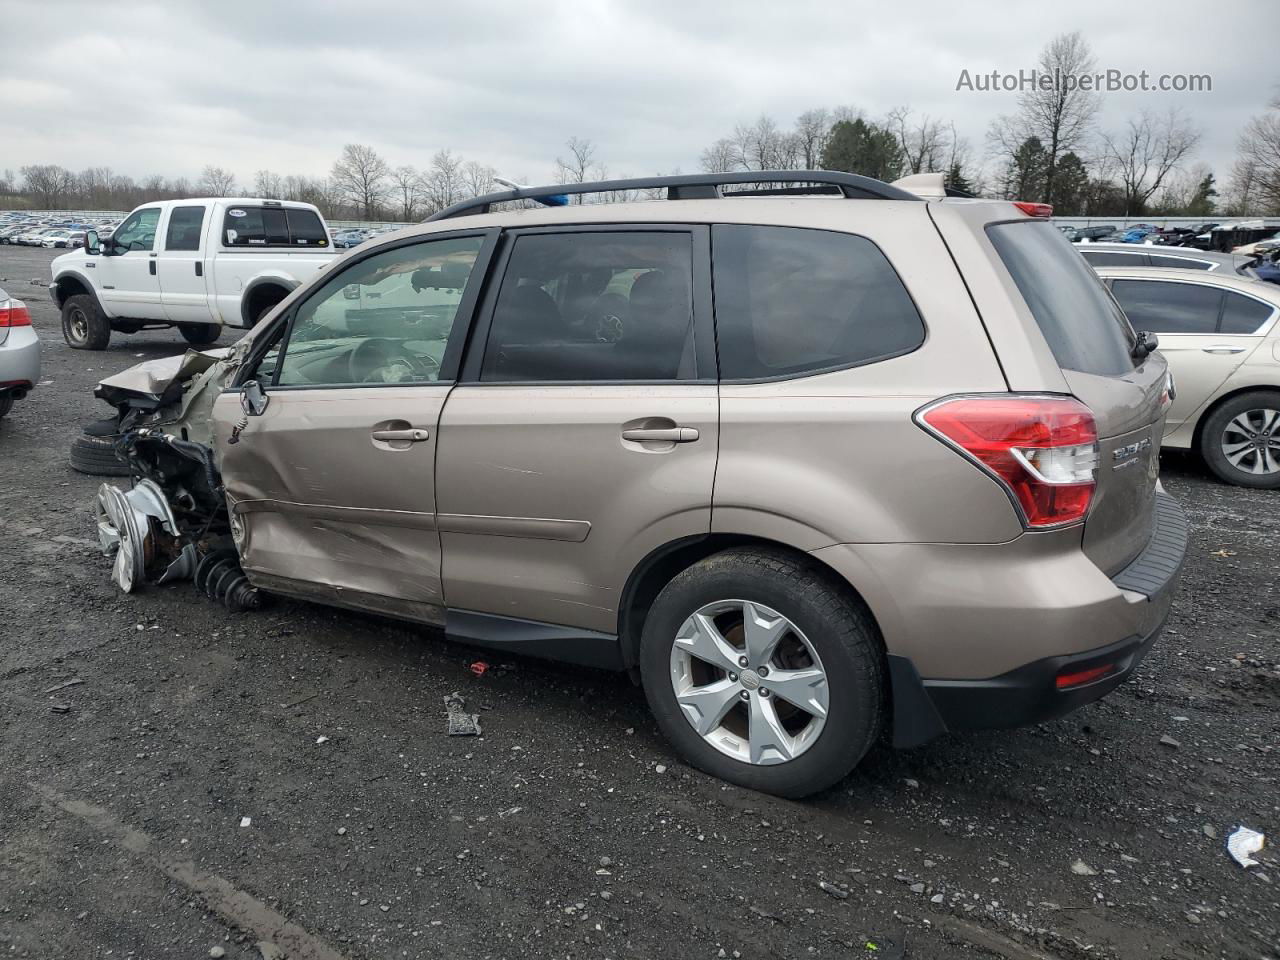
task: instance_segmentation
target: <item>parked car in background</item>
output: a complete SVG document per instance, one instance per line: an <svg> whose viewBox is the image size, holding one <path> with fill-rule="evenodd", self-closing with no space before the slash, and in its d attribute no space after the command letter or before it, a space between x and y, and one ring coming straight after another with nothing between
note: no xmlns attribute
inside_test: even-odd
<svg viewBox="0 0 1280 960"><path fill-rule="evenodd" d="M1116 232L1116 227L1112 225L1095 225L1079 228L1077 228L1075 240L1095 240L1112 237Z"/></svg>
<svg viewBox="0 0 1280 960"><path fill-rule="evenodd" d="M1150 266L1178 269L1200 270L1238 275L1250 279L1258 279L1250 265L1256 262L1254 258L1232 254L1184 248L1140 244L1104 243L1077 244L1077 249L1089 264L1094 267L1113 266Z"/></svg>
<svg viewBox="0 0 1280 960"><path fill-rule="evenodd" d="M83 230L76 230L69 233L65 246L69 248L77 248L85 246L87 232Z"/></svg>
<svg viewBox="0 0 1280 960"><path fill-rule="evenodd" d="M70 231L63 229L57 229L44 234L41 241L41 246L48 248L64 248L68 246L71 235Z"/></svg>
<svg viewBox="0 0 1280 960"><path fill-rule="evenodd" d="M1233 249L1231 253L1247 255L1264 255L1280 250L1280 231L1273 236L1253 243L1241 245Z"/></svg>
<svg viewBox="0 0 1280 960"><path fill-rule="evenodd" d="M0 289L0 418L9 413L15 401L24 398L39 381L41 362L39 339L32 325L29 312L24 302L8 295L4 289Z"/></svg>
<svg viewBox="0 0 1280 960"><path fill-rule="evenodd" d="M1168 395L1168 364L1136 337L1096 276L1048 221L1009 201L924 199L890 184L830 171L769 171L654 178L643 185L671 199L487 212L497 202L619 190L618 182L513 190L465 202L342 257L226 353L147 364L103 380L96 393L115 405L136 491L103 485L98 516L119 583L134 589L182 551L211 596L236 604L261 590L428 623L476 644L636 671L660 728L689 763L746 787L796 797L827 788L853 769L888 725L898 746L915 745L950 730L1041 722L1101 697L1129 676L1163 629L1186 544L1185 518L1155 476ZM178 538L117 538L110 529L134 516L129 496L177 522ZM779 183L826 192L801 203L772 195Z"/></svg>
<svg viewBox="0 0 1280 960"><path fill-rule="evenodd" d="M1167 447L1197 450L1217 477L1237 485L1271 489L1280 488L1280 341L1276 322L1280 312L1280 287L1224 273L1150 268L1101 267L1097 269L1135 329L1156 334L1174 377L1175 391L1162 444Z"/></svg>
<svg viewBox="0 0 1280 960"><path fill-rule="evenodd" d="M1076 227L1065 225L1057 225L1057 228L1068 240L1073 241L1078 238L1078 231Z"/></svg>
<svg viewBox="0 0 1280 960"><path fill-rule="evenodd" d="M85 247L52 260L50 297L61 311L64 340L76 349L105 349L113 332L132 333L145 329L176 327L191 344L215 342L223 327L251 328L304 280L336 259L323 219L315 206L296 202L243 198L197 198L144 204L131 213L109 239L88 230Z"/></svg>

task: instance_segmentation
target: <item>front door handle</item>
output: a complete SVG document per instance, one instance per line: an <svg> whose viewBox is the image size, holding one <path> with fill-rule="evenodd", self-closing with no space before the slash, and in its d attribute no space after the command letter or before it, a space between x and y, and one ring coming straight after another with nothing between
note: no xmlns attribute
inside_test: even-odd
<svg viewBox="0 0 1280 960"><path fill-rule="evenodd" d="M1248 348L1244 346L1225 344L1213 345L1202 348L1202 351L1211 354L1237 354L1245 352Z"/></svg>
<svg viewBox="0 0 1280 960"><path fill-rule="evenodd" d="M429 431L421 428L411 428L409 429L388 429L374 430L371 435L374 440L385 441L397 441L420 442L429 440Z"/></svg>
<svg viewBox="0 0 1280 960"><path fill-rule="evenodd" d="M149 260L149 270L150 274L154 276L157 275L157 265L155 260Z"/></svg>
<svg viewBox="0 0 1280 960"><path fill-rule="evenodd" d="M629 441L642 442L665 442L684 443L697 441L700 436L698 429L690 427L673 427L669 428L631 428L622 430L622 438Z"/></svg>

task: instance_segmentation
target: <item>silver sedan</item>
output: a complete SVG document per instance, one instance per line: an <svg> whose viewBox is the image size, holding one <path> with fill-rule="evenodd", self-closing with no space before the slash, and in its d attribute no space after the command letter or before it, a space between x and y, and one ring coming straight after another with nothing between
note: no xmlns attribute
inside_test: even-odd
<svg viewBox="0 0 1280 960"><path fill-rule="evenodd" d="M32 326L29 312L23 301L12 298L0 287L0 418L8 413L14 401L25 397L39 380L41 364L39 339Z"/></svg>

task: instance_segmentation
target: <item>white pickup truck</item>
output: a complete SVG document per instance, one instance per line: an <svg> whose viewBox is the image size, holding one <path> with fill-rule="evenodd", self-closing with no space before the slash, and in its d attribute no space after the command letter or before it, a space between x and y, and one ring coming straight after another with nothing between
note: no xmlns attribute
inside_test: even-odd
<svg viewBox="0 0 1280 960"><path fill-rule="evenodd" d="M319 211L311 204L263 199L208 198L153 202L134 209L109 238L99 239L94 231L88 231L86 246L52 260L51 298L61 311L64 340L73 348L100 350L107 346L112 331L134 333L144 329L177 327L188 342L202 346L216 341L223 327L250 328L310 275L331 265L338 256Z"/></svg>

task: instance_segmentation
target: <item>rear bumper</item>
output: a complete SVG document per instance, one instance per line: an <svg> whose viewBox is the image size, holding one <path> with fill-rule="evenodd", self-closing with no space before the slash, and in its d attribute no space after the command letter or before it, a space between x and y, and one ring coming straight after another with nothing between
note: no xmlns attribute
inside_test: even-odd
<svg viewBox="0 0 1280 960"><path fill-rule="evenodd" d="M31 326L9 328L7 336L0 345L0 393L9 393L16 389L30 389L38 382L41 368L40 342Z"/></svg>
<svg viewBox="0 0 1280 960"><path fill-rule="evenodd" d="M1017 547L1002 563L979 571L952 568L948 577L961 585L967 606L956 606L956 592L942 592L941 597L952 604L950 623L937 616L938 585L931 570L921 570L927 591L903 581L883 623L892 685L895 746L915 746L948 731L1012 727L1045 721L1065 714L1102 697L1128 678L1164 630L1187 546L1188 528L1184 513L1171 496L1158 491L1151 539L1140 555L1112 577L1106 577L1080 550L1078 541L1069 555L1037 548L1031 554ZM1057 677L1104 666L1112 667L1106 675L1090 683L1058 689ZM985 676L972 668L983 663L1002 665ZM901 625L895 613L914 628L901 637L895 632ZM866 598L879 619L878 597L873 590ZM927 625L932 634L921 636L917 631ZM920 615L913 608L932 602Z"/></svg>

